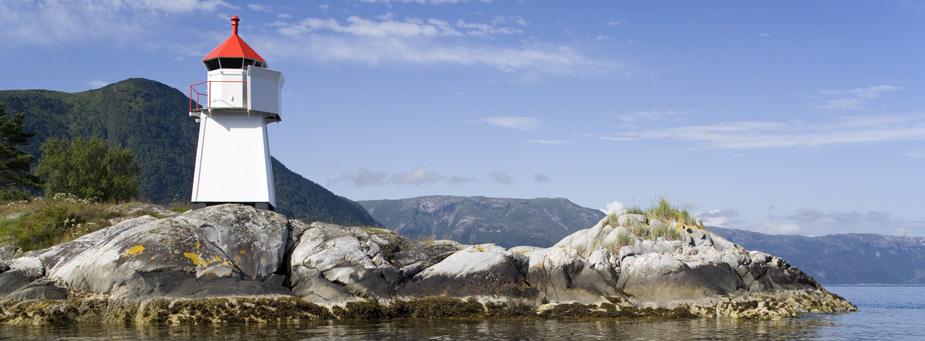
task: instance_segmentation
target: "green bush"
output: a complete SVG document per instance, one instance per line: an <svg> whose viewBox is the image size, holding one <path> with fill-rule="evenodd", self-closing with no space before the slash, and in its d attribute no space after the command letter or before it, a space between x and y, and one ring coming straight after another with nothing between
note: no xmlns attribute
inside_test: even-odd
<svg viewBox="0 0 925 341"><path fill-rule="evenodd" d="M128 149L111 146L100 138L79 138L69 142L63 139L53 138L46 141L42 148L43 156L36 169L36 173L44 182L45 193L50 196L59 193L71 193L81 198L109 202L125 201L135 198L139 193L137 177L138 168L135 164L132 152Z"/></svg>

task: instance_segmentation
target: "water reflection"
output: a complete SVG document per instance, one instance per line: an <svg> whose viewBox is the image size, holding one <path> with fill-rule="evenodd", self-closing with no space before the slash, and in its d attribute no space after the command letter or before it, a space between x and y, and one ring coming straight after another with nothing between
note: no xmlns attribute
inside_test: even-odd
<svg viewBox="0 0 925 341"><path fill-rule="evenodd" d="M0 340L37 340L58 339L81 340L133 340L137 339L184 340L328 340L488 340L492 339L513 340L592 340L603 339L658 340L674 339L695 340L733 339L758 340L833 340L856 339L884 340L925 339L925 286L896 287L833 287L828 289L844 296L862 308L860 313L834 315L812 314L802 318L773 321L744 321L724 319L698 319L661 321L643 320L584 320L496 319L484 321L435 320L403 320L371 323L349 322L329 322L297 326L283 326L271 327L236 325L217 327L189 326L184 327L150 326L139 327L129 326L76 325L66 327L0 326Z"/></svg>
<svg viewBox="0 0 925 341"><path fill-rule="evenodd" d="M84 340L106 339L110 340L153 339L194 340L279 339L400 340L445 340L512 339L532 340L545 339L610 339L655 340L683 338L688 340L741 339L817 339L824 338L820 331L835 324L831 320L816 318L803 318L778 321L746 321L703 319L658 321L606 320L577 321L567 320L543 320L535 319L476 321L442 320L403 320L375 323L324 323L300 326L263 327L240 325L216 327L204 327L190 326L185 327L155 326L131 327L87 325L78 325L61 328L22 326L0 326L0 335L8 339L27 340L46 339L50 336L66 336Z"/></svg>

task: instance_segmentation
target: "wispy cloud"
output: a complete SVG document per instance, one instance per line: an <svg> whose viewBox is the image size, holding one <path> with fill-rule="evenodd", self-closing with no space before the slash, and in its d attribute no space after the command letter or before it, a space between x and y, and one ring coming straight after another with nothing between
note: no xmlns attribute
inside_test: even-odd
<svg viewBox="0 0 925 341"><path fill-rule="evenodd" d="M366 3L385 4L389 5L395 3L413 4L426 5L446 5L459 4L472 2L489 3L493 1L489 0L361 0L361 2Z"/></svg>
<svg viewBox="0 0 925 341"><path fill-rule="evenodd" d="M89 1L55 1L51 0L21 1L0 1L0 20L3 24L3 28L0 32L0 40L9 46L50 46L69 45L90 41L105 41L111 44L116 43L134 42L151 31L151 18L165 14L173 15L200 12L212 12L224 8L234 8L223 0L177 0L169 1L147 0L131 1L111 0Z"/></svg>
<svg viewBox="0 0 925 341"><path fill-rule="evenodd" d="M263 37L259 40L255 40L262 50L279 57L295 57L327 62L347 62L376 66L386 64L440 64L470 66L490 66L506 72L524 71L536 74L573 74L603 72L623 66L618 62L591 59L572 47L562 44L529 41L516 43L492 44L493 40L473 39L494 36L518 34L526 22L515 18L495 19L487 23L476 23L459 20L454 22L431 18L427 19L412 18L396 19L392 16L373 18L351 16L343 21L332 18L309 18L295 22L279 21L275 23L279 35ZM505 26L510 22L515 26Z"/></svg>
<svg viewBox="0 0 925 341"><path fill-rule="evenodd" d="M536 173L532 175L533 182L538 183L547 183L551 181L550 177L547 175L543 173Z"/></svg>
<svg viewBox="0 0 925 341"><path fill-rule="evenodd" d="M106 81L100 80L91 80L86 83L91 89L101 88L109 84L111 83Z"/></svg>
<svg viewBox="0 0 925 341"><path fill-rule="evenodd" d="M246 7L252 11L259 12L263 12L267 13L271 12L271 10L270 6L265 5L261 4L248 4Z"/></svg>
<svg viewBox="0 0 925 341"><path fill-rule="evenodd" d="M494 171L489 174L489 180L495 183L507 185L514 183L514 179L511 175L504 171Z"/></svg>
<svg viewBox="0 0 925 341"><path fill-rule="evenodd" d="M821 98L823 102L814 105L815 108L831 110L847 110L862 109L868 101L879 98L884 94L897 91L901 89L900 87L891 85L878 85L861 88L847 89L848 90L832 89L820 90L814 97Z"/></svg>
<svg viewBox="0 0 925 341"><path fill-rule="evenodd" d="M884 234L925 234L925 222L899 219L888 212L873 210L823 210L811 208L800 208L789 214L783 215L769 215L761 217L745 218L735 209L712 210L696 214L708 226L742 229L771 234L788 234L819 235L849 233L869 232Z"/></svg>
<svg viewBox="0 0 925 341"><path fill-rule="evenodd" d="M670 110L651 110L647 111L638 111L620 114L616 117L625 124L633 124L640 121L658 121L677 118L677 117L687 114L685 112Z"/></svg>
<svg viewBox="0 0 925 341"><path fill-rule="evenodd" d="M906 157L916 159L925 158L925 152L921 151L911 151L904 154Z"/></svg>
<svg viewBox="0 0 925 341"><path fill-rule="evenodd" d="M403 172L393 173L378 171L363 168L343 173L338 177L333 179L329 179L327 183L332 184L345 182L360 187L388 185L403 185L420 186L429 184L446 183L454 185L462 184L477 181L475 177L445 175L441 173L422 168L417 168Z"/></svg>
<svg viewBox="0 0 925 341"><path fill-rule="evenodd" d="M860 116L843 118L834 122L808 122L798 121L786 122L746 121L629 131L613 134L597 136L601 140L629 141L636 140L659 140L683 142L693 142L695 148L738 149L813 146L840 144L925 140L925 115Z"/></svg>
<svg viewBox="0 0 925 341"><path fill-rule="evenodd" d="M574 144L574 141L570 140L548 139L529 139L531 140L527 140L523 143L533 144L556 145Z"/></svg>
<svg viewBox="0 0 925 341"><path fill-rule="evenodd" d="M538 128L541 124L537 118L524 116L493 116L495 117L490 117L480 120L479 122L502 128L506 128L524 131L532 131Z"/></svg>

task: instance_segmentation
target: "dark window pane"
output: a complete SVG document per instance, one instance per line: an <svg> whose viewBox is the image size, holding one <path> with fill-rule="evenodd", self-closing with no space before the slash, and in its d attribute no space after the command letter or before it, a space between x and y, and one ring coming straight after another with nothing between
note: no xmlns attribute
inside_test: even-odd
<svg viewBox="0 0 925 341"><path fill-rule="evenodd" d="M220 58L219 57L220 61L221 68L228 69L241 69L243 64L243 59L241 58Z"/></svg>
<svg viewBox="0 0 925 341"><path fill-rule="evenodd" d="M206 67L208 71L210 71L218 69L219 67L218 59L213 59L205 61L204 62Z"/></svg>

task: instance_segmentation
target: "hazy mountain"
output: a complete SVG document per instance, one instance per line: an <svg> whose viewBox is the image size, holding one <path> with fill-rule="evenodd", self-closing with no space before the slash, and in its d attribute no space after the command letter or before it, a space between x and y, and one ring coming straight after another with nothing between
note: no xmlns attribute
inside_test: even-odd
<svg viewBox="0 0 925 341"><path fill-rule="evenodd" d="M377 221L407 237L419 239L425 238L448 239L466 243L494 243L507 247L522 245L550 246L565 236L577 230L590 227L598 222L604 215L601 211L582 207L562 198L518 199L491 198L483 197L427 196L407 199L360 201L358 203L367 209Z"/></svg>
<svg viewBox="0 0 925 341"><path fill-rule="evenodd" d="M813 237L786 235L771 235L741 230L710 227L708 229L729 239L751 250L758 250L781 257L805 271L823 283L854 284L925 284L925 238L878 235L874 234L841 234Z"/></svg>
<svg viewBox="0 0 925 341"><path fill-rule="evenodd" d="M99 136L112 143L133 150L140 170L139 178L141 198L158 203L167 203L173 201L188 201L190 197L198 131L198 124L188 116L188 98L178 90L161 83L145 79L133 78L92 90L75 93L41 90L14 90L0 91L0 102L5 104L9 113L25 113L27 129L37 133L26 149L38 158L40 145L49 137ZM356 203L341 197L291 171L274 159L274 178L276 183L278 210L291 217L355 225L378 225L373 218Z"/></svg>

